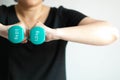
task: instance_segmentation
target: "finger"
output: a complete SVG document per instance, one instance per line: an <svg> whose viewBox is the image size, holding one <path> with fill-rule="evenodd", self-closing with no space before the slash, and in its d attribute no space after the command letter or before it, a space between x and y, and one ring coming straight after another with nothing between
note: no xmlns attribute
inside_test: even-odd
<svg viewBox="0 0 120 80"><path fill-rule="evenodd" d="M24 44L28 42L28 40L24 40L22 43Z"/></svg>
<svg viewBox="0 0 120 80"><path fill-rule="evenodd" d="M28 41L26 36L25 39L21 42L23 43L27 43Z"/></svg>

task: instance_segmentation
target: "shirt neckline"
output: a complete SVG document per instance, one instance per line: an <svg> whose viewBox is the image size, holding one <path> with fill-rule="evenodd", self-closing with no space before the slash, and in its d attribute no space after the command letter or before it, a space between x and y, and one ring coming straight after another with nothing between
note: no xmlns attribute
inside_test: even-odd
<svg viewBox="0 0 120 80"><path fill-rule="evenodd" d="M42 23L46 25L49 20L49 19L52 14L52 9L54 8L50 7L50 10L46 19L44 23ZM14 15L17 21L20 22L20 21L16 13L15 6L16 5L11 6L13 7Z"/></svg>

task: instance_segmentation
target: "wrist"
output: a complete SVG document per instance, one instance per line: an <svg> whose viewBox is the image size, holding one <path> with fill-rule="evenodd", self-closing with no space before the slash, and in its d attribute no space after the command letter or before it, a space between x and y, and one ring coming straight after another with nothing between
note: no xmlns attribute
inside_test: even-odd
<svg viewBox="0 0 120 80"><path fill-rule="evenodd" d="M55 29L55 34L54 32L55 36L54 34L56 40L61 39L62 39L62 36L63 34L60 28L56 28L58 29Z"/></svg>
<svg viewBox="0 0 120 80"><path fill-rule="evenodd" d="M5 26L1 24L0 25L0 36L1 34L5 29Z"/></svg>
<svg viewBox="0 0 120 80"><path fill-rule="evenodd" d="M48 42L54 40L59 40L60 38L57 31L59 30L56 29L48 29L50 30L46 31L46 41Z"/></svg>

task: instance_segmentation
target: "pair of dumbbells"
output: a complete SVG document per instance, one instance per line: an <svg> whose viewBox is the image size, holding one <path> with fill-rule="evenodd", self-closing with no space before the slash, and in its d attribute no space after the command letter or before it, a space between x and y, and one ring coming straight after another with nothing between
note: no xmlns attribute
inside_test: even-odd
<svg viewBox="0 0 120 80"><path fill-rule="evenodd" d="M11 26L8 30L8 40L11 42L15 44L23 42L25 37L25 30L22 26L18 25L13 25L15 26ZM45 42L46 34L45 30L41 27L39 26L35 26L30 30L29 35L29 39L33 44L37 45L41 44Z"/></svg>

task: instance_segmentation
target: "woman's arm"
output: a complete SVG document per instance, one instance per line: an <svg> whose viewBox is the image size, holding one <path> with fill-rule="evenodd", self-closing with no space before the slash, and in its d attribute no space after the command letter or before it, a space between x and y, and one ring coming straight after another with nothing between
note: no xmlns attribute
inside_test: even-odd
<svg viewBox="0 0 120 80"><path fill-rule="evenodd" d="M8 37L7 33L8 27L7 27L0 23L0 36L1 36L7 39Z"/></svg>
<svg viewBox="0 0 120 80"><path fill-rule="evenodd" d="M78 24L79 25L74 27L60 28L56 29L54 36L56 37L53 37L57 39L61 39L63 40L75 42L87 44L94 45L106 45L111 43L118 39L119 36L118 31L115 27L111 26L108 22L97 20L96 20L88 17L84 19Z"/></svg>
<svg viewBox="0 0 120 80"><path fill-rule="evenodd" d="M35 25L39 25L43 27L46 31L46 41L58 40L60 39L68 41L76 42L85 44L96 45L106 45L111 43L118 39L119 36L118 31L116 28L111 26L108 22L96 20L88 17L84 19L78 24L78 26L63 28L52 29L46 26L40 22L37 24ZM7 26L0 24L0 36L5 37L3 38L7 38L7 31L10 26L11 25ZM27 36L29 36L28 34Z"/></svg>

